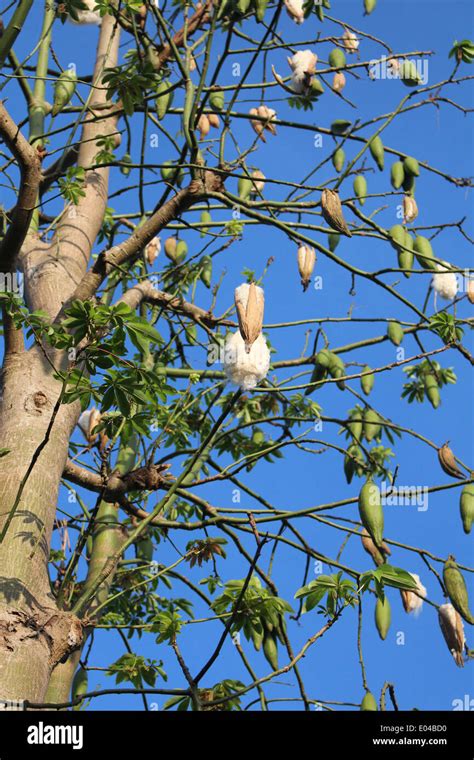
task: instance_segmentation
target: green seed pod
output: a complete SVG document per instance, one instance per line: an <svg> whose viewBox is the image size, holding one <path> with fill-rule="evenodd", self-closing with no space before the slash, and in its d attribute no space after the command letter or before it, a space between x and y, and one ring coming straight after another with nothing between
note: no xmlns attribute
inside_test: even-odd
<svg viewBox="0 0 474 760"><path fill-rule="evenodd" d="M166 161L163 165L160 170L161 176L164 181L170 181L174 174L176 170L175 166L173 165L171 161Z"/></svg>
<svg viewBox="0 0 474 760"><path fill-rule="evenodd" d="M245 14L250 6L251 2L251 0L237 0L237 8L241 14Z"/></svg>
<svg viewBox="0 0 474 760"><path fill-rule="evenodd" d="M361 711L377 711L378 709L377 703L375 697L369 692L367 692L363 699L360 707Z"/></svg>
<svg viewBox="0 0 474 760"><path fill-rule="evenodd" d="M391 227L388 233L391 240L392 247L398 252L399 248L405 244L406 230L402 225L398 224Z"/></svg>
<svg viewBox="0 0 474 760"><path fill-rule="evenodd" d="M276 640L276 635L271 631L265 630L263 638L263 650L265 657L273 670L278 670L278 648Z"/></svg>
<svg viewBox="0 0 474 760"><path fill-rule="evenodd" d="M253 431L252 438L252 443L259 446L263 444L265 441L265 435L261 428L256 427Z"/></svg>
<svg viewBox="0 0 474 760"><path fill-rule="evenodd" d="M420 171L418 161L414 158L408 157L404 159L403 165L405 173L417 177L420 175Z"/></svg>
<svg viewBox="0 0 474 760"><path fill-rule="evenodd" d="M209 97L209 103L211 108L215 111L221 111L224 109L225 101L224 95L224 91L220 89L217 89L212 91Z"/></svg>
<svg viewBox="0 0 474 760"><path fill-rule="evenodd" d="M315 76L313 76L310 83L310 96L316 98L323 94L325 90L319 78Z"/></svg>
<svg viewBox="0 0 474 760"><path fill-rule="evenodd" d="M369 395L374 385L375 377L373 373L364 375L360 379L361 383L361 387L365 395ZM368 372L371 368L367 365L363 368L363 372Z"/></svg>
<svg viewBox="0 0 474 760"><path fill-rule="evenodd" d="M387 332L390 341L396 346L400 346L403 341L404 335L403 329L399 323L391 321L388 325Z"/></svg>
<svg viewBox="0 0 474 760"><path fill-rule="evenodd" d="M340 234L335 232L332 232L328 234L328 245L331 252L334 252L339 244L341 236Z"/></svg>
<svg viewBox="0 0 474 760"><path fill-rule="evenodd" d="M331 132L338 135L342 135L346 133L351 126L353 122L346 120L342 119L338 119L333 121L330 127Z"/></svg>
<svg viewBox="0 0 474 760"><path fill-rule="evenodd" d="M405 193L410 195L414 195L415 188L416 184L416 180L414 176L410 174L406 173L405 174L402 186Z"/></svg>
<svg viewBox="0 0 474 760"><path fill-rule="evenodd" d="M326 368L316 363L310 378L309 383L310 385L305 389L305 395L308 396L322 386L314 386L310 384L320 381L326 378L327 372Z"/></svg>
<svg viewBox="0 0 474 760"><path fill-rule="evenodd" d="M175 255L175 260L177 264L181 264L187 256L188 250L188 246L184 240L179 240L176 246Z"/></svg>
<svg viewBox="0 0 474 760"><path fill-rule="evenodd" d="M253 188L253 184L251 179L247 177L240 177L238 181L238 194L241 199L245 200L249 198L252 192Z"/></svg>
<svg viewBox="0 0 474 760"><path fill-rule="evenodd" d="M51 113L53 117L55 116L69 103L73 96L77 85L77 77L76 73L68 69L68 70L63 71L55 83L54 88L54 99Z"/></svg>
<svg viewBox="0 0 474 760"><path fill-rule="evenodd" d="M452 554L445 563L443 571L443 578L445 587L450 600L454 607L464 620L473 626L474 618L469 608L469 603L467 590L464 578L457 565Z"/></svg>
<svg viewBox="0 0 474 760"><path fill-rule="evenodd" d="M201 269L200 274L200 278L203 283L207 288L211 288L212 276L212 260L210 256L203 256L200 262Z"/></svg>
<svg viewBox="0 0 474 760"><path fill-rule="evenodd" d="M438 383L434 375L430 372L424 374L423 379L424 386L427 397L434 409L438 408L441 400L440 395Z"/></svg>
<svg viewBox="0 0 474 760"><path fill-rule="evenodd" d="M360 441L362 438L363 431L363 427L362 412L355 411L354 416L354 420L351 416L348 428L351 434L355 440Z"/></svg>
<svg viewBox="0 0 474 760"><path fill-rule="evenodd" d="M331 376L335 379L340 378L345 376L345 364L335 353L329 352L330 354L329 365L328 369ZM344 390L345 386L344 381L338 381L336 384L340 390Z"/></svg>
<svg viewBox="0 0 474 760"><path fill-rule="evenodd" d="M474 483L469 483L462 490L460 498L460 510L463 527L465 533L468 534L471 532L472 525L474 518Z"/></svg>
<svg viewBox="0 0 474 760"><path fill-rule="evenodd" d="M318 353L316 357L316 364L328 369L331 362L331 356L331 352L327 349L322 349Z"/></svg>
<svg viewBox="0 0 474 760"><path fill-rule="evenodd" d="M384 168L384 146L382 141L380 137L376 136L371 139L369 143L369 149L378 167L382 171Z"/></svg>
<svg viewBox="0 0 474 760"><path fill-rule="evenodd" d="M363 175L358 175L354 178L353 187L354 193L359 200L360 205L362 206L365 204L367 192L367 181Z"/></svg>
<svg viewBox="0 0 474 760"><path fill-rule="evenodd" d="M150 537L146 536L139 538L135 543L135 548L136 558L143 561L148 563L152 561L154 548L153 543Z"/></svg>
<svg viewBox="0 0 474 760"><path fill-rule="evenodd" d="M263 641L264 636L263 633L263 629L262 631L258 631L253 628L251 630L251 635L254 647L257 652L260 651Z"/></svg>
<svg viewBox="0 0 474 760"><path fill-rule="evenodd" d="M392 186L395 190L399 190L404 182L405 176L404 165L400 160L392 164L391 171L391 182Z"/></svg>
<svg viewBox="0 0 474 760"><path fill-rule="evenodd" d="M359 514L362 522L376 546L380 548L383 540L384 520L383 509L381 505L380 490L376 484L369 480L362 486L359 496L358 507L359 505Z"/></svg>
<svg viewBox="0 0 474 760"><path fill-rule="evenodd" d="M263 21L268 3L268 0L255 0L256 16L257 21L260 23Z"/></svg>
<svg viewBox="0 0 474 760"><path fill-rule="evenodd" d="M385 595L383 603L378 597L375 608L375 621L377 630L381 639L385 640L389 630L391 622L391 610L388 598Z"/></svg>
<svg viewBox="0 0 474 760"><path fill-rule="evenodd" d="M377 0L364 0L364 4L365 12L368 16L374 10L376 6Z"/></svg>
<svg viewBox="0 0 474 760"><path fill-rule="evenodd" d="M378 414L375 410L371 409L366 409L364 413L364 420L363 429L365 438L369 443L378 436L381 430L380 418Z"/></svg>
<svg viewBox="0 0 474 760"><path fill-rule="evenodd" d="M423 269L436 271L437 267L432 247L430 241L424 236L419 235L415 238L414 245L414 251L418 262Z"/></svg>
<svg viewBox="0 0 474 760"><path fill-rule="evenodd" d="M204 225L206 225L213 221L210 212L208 211L203 211L200 217L200 221L203 226L201 228L200 237L205 237L208 231L208 227Z"/></svg>
<svg viewBox="0 0 474 760"><path fill-rule="evenodd" d="M360 465L363 461L361 450L354 442L348 449L344 459L344 471L347 483L350 484L355 473L359 475Z"/></svg>
<svg viewBox="0 0 474 760"><path fill-rule="evenodd" d="M88 676L87 672L84 668L80 667L76 670L73 680L71 690L71 700L74 700L84 695L88 692ZM82 701L73 706L73 710L79 710L83 702Z"/></svg>
<svg viewBox="0 0 474 760"><path fill-rule="evenodd" d="M128 176L130 173L131 169L132 168L128 165L132 163L132 159L130 154L126 153L122 158L122 164L120 168L121 173L125 176Z"/></svg>
<svg viewBox="0 0 474 760"><path fill-rule="evenodd" d="M406 60L401 63L399 70L399 75L401 80L405 86L410 87L415 87L421 83L421 79L416 66L412 61Z"/></svg>
<svg viewBox="0 0 474 760"><path fill-rule="evenodd" d="M345 161L345 152L343 148L339 148L332 154L332 162L334 167L338 173L342 171Z"/></svg>
<svg viewBox="0 0 474 760"><path fill-rule="evenodd" d="M400 268L404 270L403 273L405 277L410 277L413 267L414 259L414 255L413 251L414 243L413 239L408 231L405 232L404 248L399 248L397 252L398 263Z"/></svg>
<svg viewBox="0 0 474 760"><path fill-rule="evenodd" d="M157 119L162 120L171 106L174 96L174 92L170 90L171 84L168 79L162 79L157 87L157 97L155 101L155 107Z"/></svg>
<svg viewBox="0 0 474 760"><path fill-rule="evenodd" d="M330 67L335 68L341 68L345 67L346 63L346 57L344 52L339 48L334 48L329 55L328 60Z"/></svg>

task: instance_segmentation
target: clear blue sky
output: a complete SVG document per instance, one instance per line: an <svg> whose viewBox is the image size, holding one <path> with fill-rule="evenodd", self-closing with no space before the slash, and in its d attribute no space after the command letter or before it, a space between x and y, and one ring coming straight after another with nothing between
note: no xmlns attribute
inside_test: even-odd
<svg viewBox="0 0 474 760"><path fill-rule="evenodd" d="M350 298L350 276L320 254L316 272L323 277L323 289L302 294L296 270L294 244L276 231L251 229L215 263L215 275L227 270L216 313L227 307L245 266L260 274L270 254L276 259L265 280L267 323L330 315L345 316L352 302L354 317L392 317L414 320L414 314L372 284L357 280L355 298ZM386 642L380 642L373 623L373 599L366 598L363 643L370 689L378 695L385 680L395 684L400 709L452 709L452 701L473 693L472 665L457 669L442 639L435 610L426 604L418 620L404 613L397 591L391 591L392 626ZM381 0L369 19L362 16L362 0L333 0L333 15L388 42L396 52L435 51L429 62L429 85L449 77L453 65L447 56L454 40L470 36L473 18L472 3L437 0ZM468 363L454 351L442 357L442 366L453 366L459 384L442 389L442 406L435 412L429 405L409 405L399 397L405 376L400 370L377 377L370 401L377 409L396 423L413 428L440 445L448 438L461 460L472 463L472 377ZM340 455L333 451L314 457L286 448L285 459L272 466L263 463L245 477L245 482L259 491L277 507L295 509L357 495L360 481L345 485ZM471 119L446 103L439 108L430 105L398 119L385 131L385 142L457 177L473 175ZM413 546L423 546L439 557L453 553L461 564L473 565L472 536L464 535L459 515L459 489L430 495L428 511L420 512L413 506L386 507L386 536ZM308 653L301 667L310 698L358 702L363 695L356 646L357 613L350 612ZM312 112L291 111L283 99L277 108L279 116L328 127L334 119L365 119L392 111L407 91L399 81L370 81L361 70L359 81L349 77L345 93L357 106L357 111L326 92ZM252 160L266 174L297 182L331 150L332 140L325 136L322 149L314 147L314 134L279 127L277 138L269 138ZM459 221L472 211L472 194L424 171L416 186L420 225ZM435 485L450 480L438 468L436 453L408 435L395 447L399 485ZM80 73L89 73L98 30L58 25L53 47L64 68L74 60ZM341 242L337 254L365 269L394 265L394 256L388 246L374 240L359 237ZM195 673L205 661L221 632L221 625L188 626L180 641L188 664ZM303 580L304 556L278 548L274 576L281 595L290 601ZM469 243L455 231L446 230L436 239L436 255L461 267L471 265ZM433 602L443 603L439 583L416 554L394 549L392 563L420 575ZM343 535L310 521L296 523L313 548L335 558ZM225 678L249 680L229 639L208 678L208 685ZM171 687L186 686L172 654L145 634L135 651L164 661ZM305 327L270 332L279 359L297 357L303 349ZM378 334L383 330L378 324L328 326L327 333L334 347ZM103 667L124 652L117 634L98 633L91 665ZM317 393L325 414L342 417L355 401L349 393L342 394L333 386ZM313 611L289 626L295 652L322 624L322 618ZM280 26L284 39L309 40L327 28L312 19L298 28L284 16ZM346 356L377 367L396 359L394 346L386 344ZM399 290L422 308L429 279L415 275L399 284ZM369 568L369 559L356 538L349 540L341 561L359 569ZM140 697L104 697L94 703L94 709L143 709ZM217 561L224 580L244 576L246 572L230 545L227 562ZM298 697L294 676L290 674L268 687L269 697ZM222 483L203 492L213 504L230 505L231 487ZM389 191L389 170L368 174L369 192ZM473 107L472 90L465 86L444 92L466 107ZM385 227L394 225L394 199L388 198L376 219ZM243 639L245 650L260 676L268 672L267 664ZM172 546L162 542L155 557L162 563L177 558ZM156 152L148 151L147 159L156 162L175 157L165 145ZM361 45L362 61L376 56L381 49L369 40ZM318 436L330 442L341 443L336 427L327 425ZM102 674L91 674L90 687L109 687L114 681ZM28 25L34 40L39 26L40 6L38 1ZM20 95L8 86L9 104L14 112L21 113ZM286 52L281 51L274 58L278 72L287 75ZM250 127L244 123L237 132L242 147L250 140ZM128 182L116 169L112 176L112 191ZM356 504L337 511L337 515L357 519ZM111 203L116 210L131 211L138 207L123 200ZM330 163L317 174L318 183L335 174ZM197 292L196 301L205 308L210 300L204 287ZM224 68L221 83L232 83L231 61ZM414 340L404 342L408 357L419 352ZM190 573L195 580L210 574L210 566ZM145 194L148 209L156 203L156 189ZM473 307L464 300L457 313L467 317ZM317 46L318 55L325 60L332 45ZM187 235L190 250L200 244L196 236ZM439 341L425 337L426 349L438 347ZM181 550L190 536L184 533L176 538ZM342 188L343 197L353 194L350 180ZM395 642L398 631L405 633L404 647ZM196 354L196 367L204 367L205 355ZM187 589L175 585L173 595L184 596ZM467 641L473 646L472 629L466 624ZM374 210L379 203L372 199L364 208ZM134 146L137 151L141 129L137 129ZM196 602L196 617L206 613ZM473 73L463 64L460 76ZM348 145L348 157L355 156L355 147ZM24 37L16 53L27 49ZM252 506L243 494L241 506ZM394 274L386 279L392 284L399 279ZM261 564L268 565L268 548ZM133 172L128 181L138 180Z"/></svg>

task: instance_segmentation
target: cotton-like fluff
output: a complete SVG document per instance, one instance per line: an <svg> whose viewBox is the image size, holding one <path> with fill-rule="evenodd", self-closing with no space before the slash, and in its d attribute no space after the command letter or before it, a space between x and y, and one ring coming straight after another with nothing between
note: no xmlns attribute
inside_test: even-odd
<svg viewBox="0 0 474 760"><path fill-rule="evenodd" d="M284 0L286 9L289 16L298 24L302 24L304 21L304 9L303 11L304 0Z"/></svg>
<svg viewBox="0 0 474 760"><path fill-rule="evenodd" d="M226 341L224 355L224 369L229 380L244 390L254 389L258 383L266 377L270 364L270 352L263 335L260 334L251 347L250 352L246 351L245 343L239 331L229 335Z"/></svg>
<svg viewBox="0 0 474 760"><path fill-rule="evenodd" d="M443 636L456 664L461 668L464 664L463 653L465 646L465 639L464 626L460 615L451 604L444 604L439 607L438 614L439 622Z"/></svg>
<svg viewBox="0 0 474 760"><path fill-rule="evenodd" d="M420 578L417 574L409 573L416 583L418 594L411 591L403 590L400 591L404 608L407 613L414 613L415 616L418 616L422 609L423 601L427 594L427 591L421 582Z"/></svg>
<svg viewBox="0 0 474 760"><path fill-rule="evenodd" d="M343 45L347 53L351 54L352 53L356 53L359 47L359 41L357 35L346 28L342 37L343 41Z"/></svg>
<svg viewBox="0 0 474 760"><path fill-rule="evenodd" d="M81 414L78 421L78 425L89 444L94 443L97 438L97 433L92 432L97 424L98 425L101 420L101 414L99 410L94 407L94 408L86 410Z"/></svg>
<svg viewBox="0 0 474 760"><path fill-rule="evenodd" d="M433 275L432 282L435 293L445 300L452 300L456 297L458 290L458 284L456 275L454 272L446 271L451 268L449 263L443 262L437 265L437 272Z"/></svg>
<svg viewBox="0 0 474 760"><path fill-rule="evenodd" d="M87 6L87 10L76 9L77 20L69 15L69 20L73 23L81 25L100 25L102 20L99 12L94 10L95 6L97 5L96 0L82 0L83 5Z"/></svg>
<svg viewBox="0 0 474 760"><path fill-rule="evenodd" d="M302 93L310 84L312 75L315 73L317 61L317 55L310 50L302 50L287 59L291 69L292 69L291 84L292 89L298 93Z"/></svg>

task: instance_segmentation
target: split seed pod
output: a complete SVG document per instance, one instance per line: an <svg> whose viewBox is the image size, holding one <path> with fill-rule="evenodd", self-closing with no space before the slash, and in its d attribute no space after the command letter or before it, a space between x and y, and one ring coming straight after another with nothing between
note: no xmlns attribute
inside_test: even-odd
<svg viewBox="0 0 474 760"><path fill-rule="evenodd" d="M205 114L201 114L197 124L197 128L199 129L200 133L200 140L203 140L208 134L210 130L210 124L208 116Z"/></svg>
<svg viewBox="0 0 474 760"><path fill-rule="evenodd" d="M322 214L327 223L336 231L349 237L353 237L343 217L342 207L338 192L330 189L325 189L322 191L321 200Z"/></svg>
<svg viewBox="0 0 474 760"><path fill-rule="evenodd" d="M337 92L342 92L346 84L346 80L345 76L343 72L335 72L333 79L333 89Z"/></svg>
<svg viewBox="0 0 474 760"><path fill-rule="evenodd" d="M251 173L251 177L253 181L253 185L252 194L262 194L265 186L265 181L266 177L260 170L256 169Z"/></svg>
<svg viewBox="0 0 474 760"><path fill-rule="evenodd" d="M273 135L277 135L276 128L272 122L273 122L276 116L276 111L264 105L262 105L257 108L257 114L263 118L267 120L262 126Z"/></svg>
<svg viewBox="0 0 474 760"><path fill-rule="evenodd" d="M297 254L298 268L301 279L301 283L303 287L303 291L306 291L310 283L312 274L316 263L316 254L313 247L301 244L298 248Z"/></svg>
<svg viewBox="0 0 474 760"><path fill-rule="evenodd" d="M471 304L474 304L474 281L473 279L469 279L467 286L467 297Z"/></svg>
<svg viewBox="0 0 474 760"><path fill-rule="evenodd" d="M304 20L303 0L284 0L285 6L288 14L293 21L298 24L303 24Z"/></svg>
<svg viewBox="0 0 474 760"><path fill-rule="evenodd" d="M342 35L343 43L344 48L347 53L350 54L356 53L359 47L359 41L356 34L345 28L344 34Z"/></svg>
<svg viewBox="0 0 474 760"><path fill-rule="evenodd" d="M257 286L253 282L249 284L245 283L235 289L235 303L239 324L240 333L244 341L246 352L249 353L253 344L261 333L263 321L264 309L264 293L263 289Z"/></svg>
<svg viewBox="0 0 474 760"><path fill-rule="evenodd" d="M413 612L416 617L421 611L423 603L423 599L426 598L427 591L421 582L420 578L417 574L409 573L415 582L417 587L417 593L406 590L400 590L403 605L405 612L409 614Z"/></svg>
<svg viewBox="0 0 474 760"><path fill-rule="evenodd" d="M403 201L403 214L405 223L410 223L414 221L418 216L418 209L416 201L414 197L405 194Z"/></svg>
<svg viewBox="0 0 474 760"><path fill-rule="evenodd" d="M161 250L161 241L160 237L155 237L145 248L145 256L148 263L152 265L158 256Z"/></svg>
<svg viewBox="0 0 474 760"><path fill-rule="evenodd" d="M438 451L438 457L441 467L446 474L454 478L463 479L463 474L456 464L454 455L448 444L450 442L446 442Z"/></svg>
<svg viewBox="0 0 474 760"><path fill-rule="evenodd" d="M214 113L209 113L208 115L207 113L207 118L211 127L218 128L220 127L220 120L218 115Z"/></svg>
<svg viewBox="0 0 474 760"><path fill-rule="evenodd" d="M463 622L459 614L450 603L439 606L438 617L442 633L449 650L453 657L455 662L458 667L463 667L464 663L463 657L463 653L465 646L465 638Z"/></svg>
<svg viewBox="0 0 474 760"><path fill-rule="evenodd" d="M93 433L94 428L100 423L102 415L99 410L94 407L90 410L87 410L82 413L79 419L78 424L86 439L90 445L94 444L97 438L98 434L97 432Z"/></svg>

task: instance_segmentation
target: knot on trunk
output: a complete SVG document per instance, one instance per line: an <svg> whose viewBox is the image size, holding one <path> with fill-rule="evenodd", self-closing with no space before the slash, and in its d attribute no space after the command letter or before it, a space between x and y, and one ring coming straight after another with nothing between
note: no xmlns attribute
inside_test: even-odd
<svg viewBox="0 0 474 760"><path fill-rule="evenodd" d="M31 639L40 639L45 643L49 651L49 661L51 668L63 661L83 644L83 624L80 619L70 612L59 611L55 612L45 609L31 613L19 610L6 609L0 615L0 651L5 650L13 652L25 645Z"/></svg>

